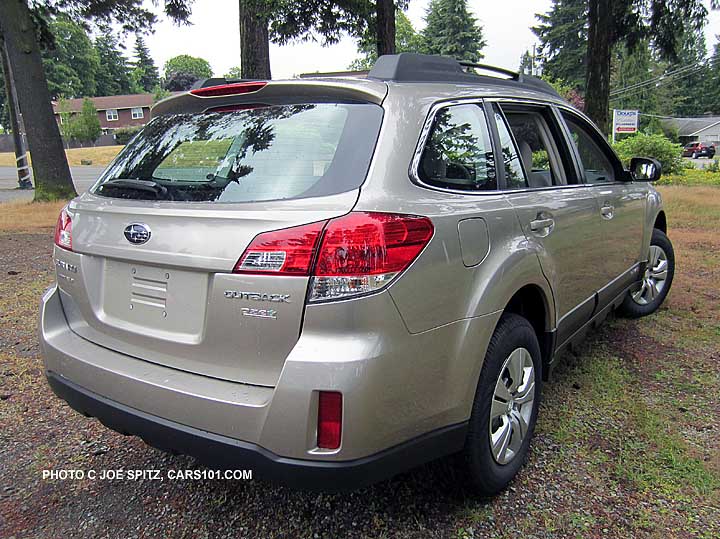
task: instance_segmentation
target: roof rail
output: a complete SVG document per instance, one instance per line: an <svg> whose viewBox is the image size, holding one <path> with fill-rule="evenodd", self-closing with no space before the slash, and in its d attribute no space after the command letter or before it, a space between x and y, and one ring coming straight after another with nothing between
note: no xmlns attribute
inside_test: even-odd
<svg viewBox="0 0 720 539"><path fill-rule="evenodd" d="M402 53L394 55L384 55L378 58L375 64L368 74L368 78L385 81L404 82L433 82L496 85L511 85L548 94L558 97L560 96L551 85L541 79L525 75L503 68L488 65L456 60L450 57L435 55L426 55L411 53ZM475 68L509 77L504 79L493 76L479 75L469 70Z"/></svg>

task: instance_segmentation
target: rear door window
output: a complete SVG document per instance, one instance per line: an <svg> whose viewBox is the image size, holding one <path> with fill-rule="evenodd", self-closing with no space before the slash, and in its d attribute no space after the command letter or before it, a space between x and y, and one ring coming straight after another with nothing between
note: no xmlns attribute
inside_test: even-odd
<svg viewBox="0 0 720 539"><path fill-rule="evenodd" d="M229 203L292 199L341 193L358 188L364 180L371 160L382 120L382 108L373 104L340 104L324 103L269 106L246 109L162 116L155 119L123 150L103 175L94 190L96 194L108 197Z"/></svg>
<svg viewBox="0 0 720 539"><path fill-rule="evenodd" d="M515 147L525 173L525 178L521 179L517 173L511 170L511 175L506 174L506 189L524 188L523 179L529 188L543 188L577 183L573 170L572 162L567 150L559 133L559 129L549 108L543 106L511 105L500 105L508 125L498 116L497 121L501 142L503 139L503 131L509 129L515 142ZM512 152L510 156L511 164L514 160Z"/></svg>
<svg viewBox="0 0 720 539"><path fill-rule="evenodd" d="M495 162L487 124L482 107L478 104L464 104L445 107L437 111L417 169L418 178L425 184L446 189L466 191L484 191L497 189Z"/></svg>

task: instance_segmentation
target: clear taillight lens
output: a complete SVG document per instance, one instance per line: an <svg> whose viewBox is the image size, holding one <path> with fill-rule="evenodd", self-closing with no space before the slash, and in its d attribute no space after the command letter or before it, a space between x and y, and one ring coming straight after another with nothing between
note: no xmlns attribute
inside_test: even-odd
<svg viewBox="0 0 720 539"><path fill-rule="evenodd" d="M68 208L63 208L58 218L55 230L54 241L57 246L67 250L72 251L72 220L66 209Z"/></svg>
<svg viewBox="0 0 720 539"><path fill-rule="evenodd" d="M372 292L384 287L399 273L406 269L424 248L432 237L434 229L431 221L427 217L382 213L356 212L329 221L324 232L313 274L309 300L318 301L348 297Z"/></svg>
<svg viewBox="0 0 720 539"><path fill-rule="evenodd" d="M233 272L238 273L291 275L308 276L314 259L320 235L326 222L322 221L316 223L259 234L253 240L235 265Z"/></svg>

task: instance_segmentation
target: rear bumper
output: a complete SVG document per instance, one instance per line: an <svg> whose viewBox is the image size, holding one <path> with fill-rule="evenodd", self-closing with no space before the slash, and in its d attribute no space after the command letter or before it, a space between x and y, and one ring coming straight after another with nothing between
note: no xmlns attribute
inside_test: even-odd
<svg viewBox="0 0 720 539"><path fill-rule="evenodd" d="M332 462L303 460L279 456L255 444L204 431L155 416L110 400L85 389L53 372L46 372L47 378L54 393L83 415L96 418L109 428L126 435L137 435L150 445L171 453L190 455L214 468L229 469L251 469L254 476L296 488L329 491L349 490L369 485L433 459L456 451L463 446L467 424L462 423L437 430L371 456L349 461Z"/></svg>
<svg viewBox="0 0 720 539"><path fill-rule="evenodd" d="M382 323L384 333L374 334L362 330L356 335L345 326L359 326L360 304L348 322L342 319L343 305L323 307L337 309L338 316L324 317L336 325L324 331L306 329L286 365L276 387L259 387L190 373L145 361L100 346L73 333L68 324L57 288L53 287L42 298L39 322L39 337L47 377L55 393L83 414L93 416L118 432L140 436L149 444L176 453L188 454L210 464L255 470L253 475L299 487L330 490L358 488L462 449L475 385L464 359L471 356L453 351L452 346L468 334L484 340L494 325L494 316L454 323L420 335L411 335L392 318L391 301L386 294L373 297L372 324ZM344 394L342 448L333 452L316 448L317 390L339 390ZM308 309L306 327L317 327L315 309Z"/></svg>

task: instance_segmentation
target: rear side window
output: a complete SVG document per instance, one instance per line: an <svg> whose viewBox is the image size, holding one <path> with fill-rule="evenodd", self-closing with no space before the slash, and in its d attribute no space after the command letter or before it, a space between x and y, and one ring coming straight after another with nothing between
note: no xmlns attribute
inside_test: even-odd
<svg viewBox="0 0 720 539"><path fill-rule="evenodd" d="M419 179L425 184L447 189L470 191L497 190L495 162L484 112L480 105L473 104L449 106L441 109L435 115L430 133L422 153L417 172Z"/></svg>
<svg viewBox="0 0 720 539"><path fill-rule="evenodd" d="M334 104L324 103L270 106L248 109L162 116L155 119L124 149L103 175L93 191L99 195L118 198L165 200L207 201L229 203L292 199L335 194L356 189L364 182L382 121L382 108L372 104Z"/></svg>

